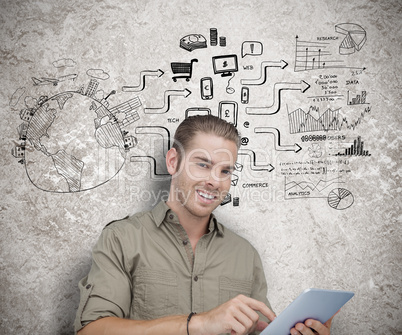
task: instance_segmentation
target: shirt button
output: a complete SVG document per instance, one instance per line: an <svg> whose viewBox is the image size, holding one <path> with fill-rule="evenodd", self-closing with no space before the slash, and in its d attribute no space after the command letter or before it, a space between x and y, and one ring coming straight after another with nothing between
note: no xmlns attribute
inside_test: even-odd
<svg viewBox="0 0 402 335"><path fill-rule="evenodd" d="M86 287L86 289L90 289L91 288L91 284L88 284Z"/></svg>
<svg viewBox="0 0 402 335"><path fill-rule="evenodd" d="M183 240L183 245L187 245L188 244L188 240Z"/></svg>
<svg viewBox="0 0 402 335"><path fill-rule="evenodd" d="M195 276L194 279L195 282L197 282L199 278L197 277L199 276Z"/></svg>
<svg viewBox="0 0 402 335"><path fill-rule="evenodd" d="M169 219L172 219L170 220L174 219L174 215L172 214L170 214L169 217Z"/></svg>

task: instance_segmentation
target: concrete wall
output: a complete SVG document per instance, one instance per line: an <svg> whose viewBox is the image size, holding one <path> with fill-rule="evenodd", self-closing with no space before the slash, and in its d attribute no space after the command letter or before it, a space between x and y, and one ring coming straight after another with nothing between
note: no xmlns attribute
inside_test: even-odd
<svg viewBox="0 0 402 335"><path fill-rule="evenodd" d="M1 1L0 20L1 187L0 334L73 334L72 325L79 296L76 282L89 271L91 250L103 227L110 221L149 207L165 196L168 185L163 155L170 146L169 137L186 114L210 112L237 124L243 140L229 200L217 210L217 215L230 228L249 239L261 254L269 286L269 299L278 314L304 289L310 287L351 290L356 295L340 312L333 323L333 334L399 334L402 325L401 306L400 144L401 134L401 1L273 1L269 0L231 1L155 1L76 1ZM237 54L238 70L233 77L222 77L213 72L212 57ZM190 81L179 79L174 83L171 63L188 63L197 58ZM210 77L213 83L213 98L205 101L201 95L201 78ZM206 43L206 48L187 50L200 44L188 44L190 34L201 34L191 38ZM249 103L242 102L242 87L248 87ZM132 141L134 147L124 150L125 141Z"/></svg>

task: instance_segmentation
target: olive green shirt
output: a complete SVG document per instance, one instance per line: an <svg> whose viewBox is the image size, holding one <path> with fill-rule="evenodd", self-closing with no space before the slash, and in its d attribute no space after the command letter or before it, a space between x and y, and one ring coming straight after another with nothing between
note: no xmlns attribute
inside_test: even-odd
<svg viewBox="0 0 402 335"><path fill-rule="evenodd" d="M251 244L222 225L211 215L208 232L199 240L194 254L188 237L177 216L164 202L160 202L152 211L139 213L119 221L115 221L106 226L93 250L93 262L89 274L79 282L80 300L75 322L76 332L88 323L103 317L112 316L140 320L154 319L170 315L188 314L193 311L198 313L209 310L240 294L254 298L268 305L266 281L260 257Z"/></svg>

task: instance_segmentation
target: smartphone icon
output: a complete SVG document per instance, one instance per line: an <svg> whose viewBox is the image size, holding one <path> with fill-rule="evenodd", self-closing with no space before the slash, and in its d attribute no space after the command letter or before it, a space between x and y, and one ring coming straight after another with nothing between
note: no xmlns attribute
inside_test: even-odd
<svg viewBox="0 0 402 335"><path fill-rule="evenodd" d="M241 92L241 102L244 104L248 104L249 100L249 88L247 87L242 87Z"/></svg>
<svg viewBox="0 0 402 335"><path fill-rule="evenodd" d="M205 77L200 80L201 94L201 98L204 100L209 100L213 98L213 82L211 77Z"/></svg>

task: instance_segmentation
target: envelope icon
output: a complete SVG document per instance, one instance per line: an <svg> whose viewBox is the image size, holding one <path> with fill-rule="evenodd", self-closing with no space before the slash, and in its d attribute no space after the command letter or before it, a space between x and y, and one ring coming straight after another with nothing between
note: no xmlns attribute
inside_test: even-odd
<svg viewBox="0 0 402 335"><path fill-rule="evenodd" d="M239 178L237 175L234 174L232 175L231 186L237 186Z"/></svg>
<svg viewBox="0 0 402 335"><path fill-rule="evenodd" d="M235 162L235 166L234 164L235 170L236 170L241 172L243 168L243 165L237 162Z"/></svg>

